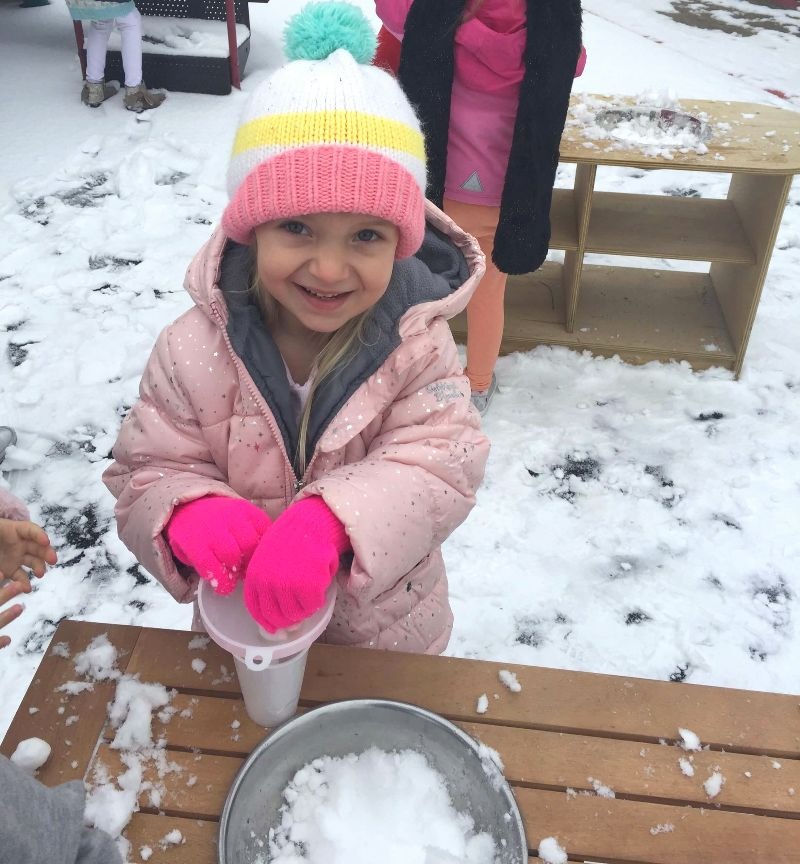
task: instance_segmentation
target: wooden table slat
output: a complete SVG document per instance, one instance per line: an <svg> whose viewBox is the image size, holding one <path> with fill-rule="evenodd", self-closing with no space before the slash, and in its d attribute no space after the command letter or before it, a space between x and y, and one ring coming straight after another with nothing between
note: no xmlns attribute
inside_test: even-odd
<svg viewBox="0 0 800 864"><path fill-rule="evenodd" d="M146 858L150 863L161 862L168 864L218 864L216 852L218 822L206 821L149 814L140 812L134 815L125 832L126 836L131 845L130 861L136 864L146 861L141 852L145 847L152 851L152 855ZM175 828L181 832L183 842L177 845L166 844L163 839Z"/></svg>
<svg viewBox="0 0 800 864"><path fill-rule="evenodd" d="M800 701L794 696L650 680L481 661L413 655L394 665L389 675L379 651L316 646L311 650L301 698L318 703L380 693L386 698L413 701L456 719L605 735L636 740L676 740L679 727L693 730L705 745L732 750L800 756ZM523 691L511 694L497 678L501 668L516 672ZM483 692L490 698L486 715L476 715L476 701Z"/></svg>
<svg viewBox="0 0 800 864"><path fill-rule="evenodd" d="M744 809L800 818L800 760L777 760L772 757L710 751L688 753L678 747L511 727L459 722L460 727L498 752L506 768L505 775L512 784L592 791L591 777L614 790L619 797L654 797L673 803ZM175 712L166 723L154 718L153 737L168 739L171 748L211 752L245 758L268 732L248 719L240 699L177 694L171 704ZM710 801L702 784L716 770L726 779L719 795ZM695 770L692 778L684 774L679 763L682 758Z"/></svg>
<svg viewBox="0 0 800 864"><path fill-rule="evenodd" d="M144 681L156 681L168 687L174 687L184 692L201 692L222 695L241 696L232 656L220 648L206 635L184 631L158 630L142 628L142 635L129 664L129 671L133 674L139 674ZM198 666L199 671L192 667L193 661L203 661ZM189 645L194 643L203 646L190 649Z"/></svg>
<svg viewBox="0 0 800 864"><path fill-rule="evenodd" d="M407 701L459 720L582 733L649 742L676 741L679 727L691 729L711 748L800 759L800 699L795 696L507 664L420 655L403 655L402 662L394 662L388 675L386 655L372 650L315 645L310 651L301 698L305 704L318 704L342 699L376 697ZM200 650L187 652L186 645L192 634L144 630L129 667L147 679L186 691L236 695L240 692L230 656L212 643ZM514 670L523 688L520 693L510 693L497 678L499 669ZM485 692L489 697L489 710L484 716L476 713L477 698ZM202 673L194 671L190 661L200 658L207 664Z"/></svg>
<svg viewBox="0 0 800 864"><path fill-rule="evenodd" d="M9 757L22 740L37 736L48 742L54 750L61 748L57 758L51 758L38 772L38 778L49 786L83 777L106 721L106 704L114 698L115 681L96 682L91 689L72 696L58 689L67 682L84 680L74 669L74 656L85 650L95 637L105 633L119 652L118 667L124 671L141 629L124 625L86 623L66 620L59 625L48 650L41 662L0 747L0 753ZM66 643L67 658L53 652L53 646Z"/></svg>
<svg viewBox="0 0 800 864"><path fill-rule="evenodd" d="M612 861L637 862L644 864L711 864L753 864L759 862L774 864L797 864L800 847L800 821L690 807L676 807L652 803L582 796L568 797L562 793L518 788L515 793L525 821L529 848L536 849L541 839L548 836L555 836L571 857L602 862ZM672 826L672 830L659 830L659 826Z"/></svg>
<svg viewBox="0 0 800 864"><path fill-rule="evenodd" d="M180 830L185 842L179 845L166 847L168 854L165 858L153 856L148 859L150 863L163 860L171 864L217 864L216 849L218 823L209 821L193 820L168 816L158 816L146 813L135 813L126 831L126 835L132 847L132 861L136 864L144 861L140 854L141 847L148 847L156 852L164 848L158 844L170 830ZM539 857L531 857L527 864L541 864Z"/></svg>
<svg viewBox="0 0 800 864"><path fill-rule="evenodd" d="M800 762L795 760L778 761L770 757L703 751L691 754L673 746L647 745L631 742L479 724L459 724L473 737L496 750L504 763L506 778L515 786L553 787L594 793L596 783L610 788L618 797L648 799L681 806L739 808L749 812L800 819ZM702 785L716 771L725 778L720 792L711 800ZM679 759L689 760L691 755L694 776L684 775Z"/></svg>
<svg viewBox="0 0 800 864"><path fill-rule="evenodd" d="M178 709L164 722L154 715L153 722L153 734L155 739L166 738L171 748L198 749L204 752L214 752L227 755L242 756L248 755L267 734L269 730L253 722L246 713L241 696L222 698L215 696L191 695L178 693L171 699L170 708Z"/></svg>
<svg viewBox="0 0 800 864"><path fill-rule="evenodd" d="M240 758L203 754L193 754L180 751L167 751L163 753L164 762L159 764L149 759L143 759L143 780L146 785L139 794L139 807L145 810L162 811L171 815L208 820L218 819L237 771L244 760ZM119 753L104 744L99 747L93 765L108 772L108 776L117 777L127 769Z"/></svg>

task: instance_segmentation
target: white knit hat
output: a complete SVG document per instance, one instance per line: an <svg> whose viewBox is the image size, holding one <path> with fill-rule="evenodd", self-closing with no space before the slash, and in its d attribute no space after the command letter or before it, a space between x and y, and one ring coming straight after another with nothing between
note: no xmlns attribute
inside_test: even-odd
<svg viewBox="0 0 800 864"><path fill-rule="evenodd" d="M270 220L320 212L367 213L397 224L401 232L396 257L408 257L420 247L424 231L424 193L426 184L424 140L416 115L395 79L370 63L375 50L375 33L361 11L347 2L311 2L287 24L285 39L289 62L256 88L245 108L234 143L227 181L231 201L223 214L223 228L236 242L249 243L254 227Z"/></svg>

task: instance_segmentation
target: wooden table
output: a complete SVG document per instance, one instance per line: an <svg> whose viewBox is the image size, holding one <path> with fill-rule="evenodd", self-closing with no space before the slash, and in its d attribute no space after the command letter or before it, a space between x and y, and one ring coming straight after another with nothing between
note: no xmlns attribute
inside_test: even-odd
<svg viewBox="0 0 800 864"><path fill-rule="evenodd" d="M800 859L800 697L450 658L422 656L317 645L310 653L302 696L303 707L358 697L380 697L414 703L442 714L500 753L525 820L528 843L534 857L540 840L555 835L572 860L634 864L796 864ZM178 690L171 704L192 717L173 716L166 725L154 718L154 738L165 737L169 759L186 770L165 775L166 792L157 810L143 796L126 833L135 853L145 844L155 849L150 863L214 864L217 820L238 766L266 733L247 720L230 657L211 643L202 650L188 648L196 633L66 621L61 622L0 748L8 756L25 737L38 736L50 742L54 751L39 776L48 785L86 776L100 762L116 774L124 770L118 753L109 748L105 706L114 696L114 682L95 684L94 690L67 699L57 688L66 681L79 680L72 660L52 647L66 642L73 657L103 632L118 649L120 671ZM690 754L675 745L681 727L695 732L707 749ZM716 770L726 778L721 791L711 800L702 783ZM513 694L497 678L503 667L516 673L523 690ZM176 827L186 842L162 851L157 841ZM614 790L614 799L595 795L594 780ZM678 760L692 755L693 777L683 774ZM476 702L483 692L489 696L488 712L476 714ZM191 666L198 657L207 663L201 673Z"/></svg>

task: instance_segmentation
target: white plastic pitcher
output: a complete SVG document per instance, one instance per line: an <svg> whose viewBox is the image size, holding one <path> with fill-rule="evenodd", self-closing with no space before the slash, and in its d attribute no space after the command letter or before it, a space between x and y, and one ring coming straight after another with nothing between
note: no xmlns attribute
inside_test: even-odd
<svg viewBox="0 0 800 864"><path fill-rule="evenodd" d="M202 581L198 590L198 605L201 618L209 635L218 645L232 654L247 714L256 723L263 726L273 726L286 720L295 713L299 699L308 651L311 645L325 629L331 617L336 596L336 584L332 584L327 593L325 605L316 613L289 630L283 630L271 636L260 628L250 615L243 602L243 587L241 582L231 594L224 596L216 594L208 582Z"/></svg>

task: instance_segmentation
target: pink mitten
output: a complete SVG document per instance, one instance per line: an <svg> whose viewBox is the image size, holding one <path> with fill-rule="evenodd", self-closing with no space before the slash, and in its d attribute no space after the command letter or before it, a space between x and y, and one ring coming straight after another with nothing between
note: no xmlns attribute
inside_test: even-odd
<svg viewBox="0 0 800 864"><path fill-rule="evenodd" d="M268 516L249 501L221 496L208 496L177 506L165 529L169 544L176 558L196 571L200 577L209 581L217 594L228 595L243 576L252 555L264 533L271 524Z"/></svg>
<svg viewBox="0 0 800 864"><path fill-rule="evenodd" d="M252 557L245 577L244 600L251 615L260 626L272 633L301 621L313 614L323 606L327 590L339 567L339 556L351 547L344 527L319 496L311 496L293 504L276 519L271 528L263 537Z"/></svg>

